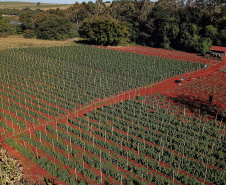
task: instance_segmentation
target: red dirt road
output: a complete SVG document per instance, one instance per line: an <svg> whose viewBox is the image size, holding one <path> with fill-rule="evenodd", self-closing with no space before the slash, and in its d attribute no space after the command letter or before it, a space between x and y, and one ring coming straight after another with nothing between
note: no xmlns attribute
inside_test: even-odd
<svg viewBox="0 0 226 185"><path fill-rule="evenodd" d="M222 61L217 64L218 65L211 66L205 70L201 70L189 73L175 77L170 78L155 84L142 87L117 94L115 96L99 101L87 106L82 108L72 115L76 117L77 116L81 116L91 111L103 106L109 105L130 99L135 97L139 95L141 96L148 95L156 93L163 93L179 85L175 82L175 80L179 80L182 76L186 80L182 83L189 83L191 80L191 78L196 78L200 77L202 78L214 72L219 70L220 68L226 64L226 61Z"/></svg>
<svg viewBox="0 0 226 185"><path fill-rule="evenodd" d="M170 51L162 49L156 49L137 46L135 47L116 47L118 48L112 47L106 49L111 49L123 51L133 52L147 55L151 55L163 57L168 58L183 60L194 62L198 62L207 64L210 66L205 70L201 70L170 78L155 84L153 84L135 89L130 90L99 101L97 101L72 113L72 111L68 116L69 118L72 117L82 116L87 113L100 107L117 103L130 99L132 99L139 95L143 96L144 95L148 95L156 93L164 93L169 90L179 85L174 80L179 80L182 76L186 80L182 83L189 83L191 80L191 78L196 78L200 77L202 78L218 70L226 64L226 61L221 61L206 59L200 56L194 54L184 53L185 52ZM23 170L25 174L29 174L30 178L37 180L44 176L44 174L48 174L47 172L39 167L35 164L31 163L20 154L8 146L4 145L5 148L9 150L11 154L15 157L28 162L28 164L24 163L24 167ZM4 141L4 138L1 138L0 143L1 145ZM47 123L54 125L55 121ZM66 114L62 117L66 118ZM41 129L38 126L37 129ZM62 118L57 118L60 119Z"/></svg>

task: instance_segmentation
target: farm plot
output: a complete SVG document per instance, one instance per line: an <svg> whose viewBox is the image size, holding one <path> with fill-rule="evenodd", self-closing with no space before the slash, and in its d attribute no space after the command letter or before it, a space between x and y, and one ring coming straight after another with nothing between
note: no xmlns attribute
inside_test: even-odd
<svg viewBox="0 0 226 185"><path fill-rule="evenodd" d="M201 67L199 64L179 61L128 53L104 50L85 46L76 46L72 47L39 48L19 49L1 51L0 57L1 63L1 92L3 97L7 94L11 94L11 99L21 99L22 96L24 102L31 106L38 105L56 112L51 114L55 117L58 113L62 113L66 109L72 111L98 98L108 97L117 93L142 86L173 76L184 73L188 71L196 70ZM52 104L56 104L54 108L50 108ZM41 112L49 112L45 110ZM61 106L64 110L60 109ZM56 110L62 110L61 112Z"/></svg>
<svg viewBox="0 0 226 185"><path fill-rule="evenodd" d="M139 183L140 184L171 184L169 183L181 184L223 184L225 177L225 143L224 134L220 131L224 129L224 125L217 121L204 120L194 116L187 116L185 111L178 115L173 113L179 108L176 106L170 108L163 97L159 96L152 99L142 99L142 101L132 100L128 100L119 104L103 107L88 113L85 116L60 120L54 124L50 124L40 129L36 129L35 134L27 132L23 133L16 140L7 138L6 142L14 147L27 157L54 175L59 179L69 184L84 182L91 184L99 183L104 184L112 183L117 184Z"/></svg>
<svg viewBox="0 0 226 185"><path fill-rule="evenodd" d="M66 119L66 115L70 115L74 112L79 110L89 104L121 92L149 84L190 71L199 69L202 65L196 63L192 63L124 52L106 50L87 46L70 46L68 47L37 48L17 49L0 51L0 95L1 99L0 110L0 131L6 138L7 143L33 162L68 184L85 181L91 184L96 184L97 182L114 182L117 184L136 181L140 183L149 182L155 183L172 181L179 182L183 182L176 174L175 170L167 172L150 168L152 161L150 163L146 161L141 163L142 159L139 148L139 154L131 148L125 152L122 144L115 148L115 144L111 141L107 142L103 135L91 132L93 125L87 127L87 119L89 123L89 118L79 118L75 119L71 116ZM160 161L152 163L158 167L160 163L169 167L168 165ZM183 174L183 178L192 180L193 178ZM131 158L133 154L138 157L139 160ZM102 130L108 135L109 130ZM98 128L97 124L94 129L100 129L101 124ZM147 156L148 160L152 156ZM106 144L100 144L101 141ZM127 167L131 165L131 169Z"/></svg>
<svg viewBox="0 0 226 185"><path fill-rule="evenodd" d="M192 62L196 62L204 64L209 64L207 65L212 66L217 64L221 61L217 60L208 58L203 58L205 57L198 55L200 54L188 53L180 51L168 50L167 49L155 48L139 46L126 46L124 47L99 47L102 48L128 52L139 53L144 55L148 55L161 57L170 59L183 60Z"/></svg>
<svg viewBox="0 0 226 185"><path fill-rule="evenodd" d="M218 71L216 71L212 73L199 79L199 78L195 79L189 83L179 86L164 93L162 94L165 94L169 100L182 104L193 113L197 115L207 116L211 119L216 119L221 120L225 122L226 120L226 86L225 82L226 80L226 76L224 72ZM210 93L213 97L213 100L210 105L209 101L209 97Z"/></svg>

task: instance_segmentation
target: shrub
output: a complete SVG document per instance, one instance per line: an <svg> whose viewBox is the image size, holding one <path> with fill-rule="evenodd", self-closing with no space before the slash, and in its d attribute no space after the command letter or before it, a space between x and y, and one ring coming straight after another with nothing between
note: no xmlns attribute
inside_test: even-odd
<svg viewBox="0 0 226 185"><path fill-rule="evenodd" d="M24 38L31 38L35 37L35 35L34 30L28 29L24 31L23 34Z"/></svg>
<svg viewBox="0 0 226 185"><path fill-rule="evenodd" d="M0 176L0 180L1 184L31 184L29 183L24 181L24 175L21 170L19 162L13 159L8 156L6 150L5 150L1 148L0 153L0 172L1 172Z"/></svg>

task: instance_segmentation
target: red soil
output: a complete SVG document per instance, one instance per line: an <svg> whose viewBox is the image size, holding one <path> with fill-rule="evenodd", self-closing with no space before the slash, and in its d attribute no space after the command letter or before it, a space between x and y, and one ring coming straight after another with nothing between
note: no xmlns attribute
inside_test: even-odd
<svg viewBox="0 0 226 185"><path fill-rule="evenodd" d="M185 78L184 84L187 84L191 82L193 78L198 78L200 75L201 79L202 79L212 73L218 71L221 67L225 65L226 61L220 62L221 61L206 59L195 54L191 54L182 52L174 51L170 51L162 49L158 49L142 47L138 46L134 47L131 47L116 47L118 48L112 47L106 49L111 49L125 51L157 56L168 58L184 60L194 62L198 62L210 65L206 70L200 70L195 72L189 73L168 79L155 84L130 90L126 92L122 92L112 97L107 98L103 100L98 100L92 104L82 108L75 113L70 113L69 117L83 116L86 113L96 109L103 106L118 103L124 101L128 99L132 99L136 96L141 95L148 95L156 93L161 93L165 94L167 92L168 95L173 95L169 90L179 86L174 82L182 77ZM13 156L22 160L25 164L23 170L30 178L35 180L39 180L48 173L44 170L37 166L37 165L30 162L17 152L11 147L4 143L3 147L7 149ZM36 169L40 169L38 172L38 174ZM51 122L47 124L54 124ZM66 115L62 117L66 118ZM26 165L27 162L30 165ZM152 173L158 173L157 171Z"/></svg>
<svg viewBox="0 0 226 185"><path fill-rule="evenodd" d="M198 178L194 176L193 175L188 173L181 170L177 171L182 174L188 175L190 177L195 178L201 182L205 181L204 180L200 178ZM159 165L163 166L164 167L171 168L171 166L163 162L156 160L159 163ZM149 168L154 174L158 174L164 177L169 178L171 177L169 177L160 173L153 169ZM146 143L154 146L157 147L163 148L164 151L167 148L164 148L156 144L154 144L148 141L145 141ZM144 166L136 162L129 159L129 161L135 164L139 167L144 167ZM138 156L138 152L129 148L122 146L123 149L127 151L128 150L135 151L137 154ZM116 145L120 147L120 145L118 144L116 144L112 141L107 139L106 142ZM126 135L127 133L117 129L118 128L114 128L114 131L117 131L122 133ZM175 154L179 156L184 156L181 154L177 153L177 152L170 149L170 151L174 152ZM156 159L154 159L150 157L145 155L144 157L148 158L146 159L151 159L155 160ZM96 137L104 141L105 139L99 136ZM211 168L215 168L214 166L210 165L207 164L207 166ZM211 183L206 181L205 183L209 185L213 184ZM97 122L94 120L90 119L91 122ZM99 147L107 151L106 149L99 146L97 147ZM119 156L122 158L126 159L125 157ZM135 138L140 139L142 138L138 138L134 136ZM81 124L85 124L85 125L87 124L83 123ZM106 134L110 134L112 133L108 133ZM183 157L187 157L187 158L189 157L185 156ZM197 162L201 163L200 161ZM177 182L176 179L175 182ZM97 129L96 127L95 129ZM131 135L130 133L129 135ZM88 142L87 140L86 142ZM193 160L192 158L191 160Z"/></svg>
<svg viewBox="0 0 226 185"><path fill-rule="evenodd" d="M194 62L200 63L207 64L210 66L214 65L220 62L218 61L220 60L211 59L203 58L205 57L198 55L200 54L188 53L180 51L168 50L164 49L147 47L139 46L131 46L119 47L108 47L98 46L98 48L102 48L106 49L122 51L129 52L137 53L145 55L149 55L154 56L166 58L180 60Z"/></svg>
<svg viewBox="0 0 226 185"><path fill-rule="evenodd" d="M44 169L39 166L39 165L34 163L28 159L26 158L21 154L13 148L7 144L5 143L1 145L4 148L8 151L9 151L10 155L16 158L17 160L18 158L20 162L23 167L23 169L22 171L25 175L25 179L30 181L32 184L39 183L43 183L43 178L45 177L48 179L50 179L60 185L65 185L65 183L58 180L48 172Z"/></svg>

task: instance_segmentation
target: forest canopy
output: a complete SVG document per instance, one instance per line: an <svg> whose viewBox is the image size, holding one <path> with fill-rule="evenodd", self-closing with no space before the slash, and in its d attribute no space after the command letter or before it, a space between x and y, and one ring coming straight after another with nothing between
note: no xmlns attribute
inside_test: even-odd
<svg viewBox="0 0 226 185"><path fill-rule="evenodd" d="M0 18L0 34L5 33L16 33L18 34L22 31L26 36L26 33L31 33L38 38L43 39L65 39L69 37L81 36L89 39L97 44L114 45L129 43L134 43L147 46L158 47L169 49L174 49L192 52L206 53L211 45L226 46L226 0L208 0L210 1L198 0L179 1L171 0L160 0L156 2L152 2L148 0L116 0L107 5L100 0L95 1L97 2L79 3L77 2L72 6L65 10L59 10L61 9L43 11L37 10L33 11L28 8L21 11L20 18L21 23L15 31L9 28L9 22L4 18ZM18 10L2 9L3 14L18 14Z"/></svg>

